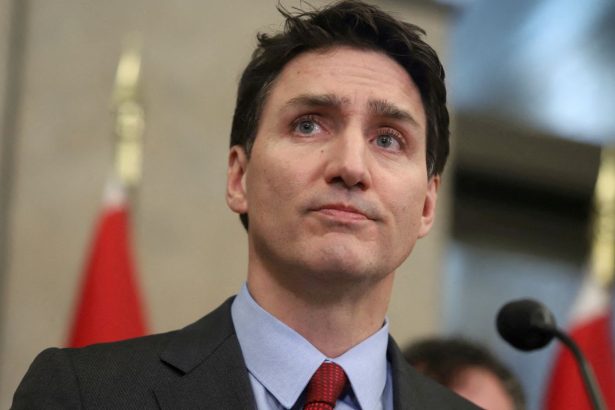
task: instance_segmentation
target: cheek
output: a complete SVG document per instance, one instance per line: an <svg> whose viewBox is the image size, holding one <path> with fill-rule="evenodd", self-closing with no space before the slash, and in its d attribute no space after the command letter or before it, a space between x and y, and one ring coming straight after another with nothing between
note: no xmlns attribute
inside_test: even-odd
<svg viewBox="0 0 615 410"><path fill-rule="evenodd" d="M252 178L248 178L248 196L254 206L261 207L266 206L269 211L287 209L290 201L295 198L301 191L300 186L301 174L293 170L293 162L287 161L277 159L276 161L271 160L261 161L263 166L253 168Z"/></svg>
<svg viewBox="0 0 615 410"><path fill-rule="evenodd" d="M413 190L409 189L395 191L395 195L391 197L392 202L391 207L395 216L396 222L395 220L396 226L403 236L410 233L414 234L420 226L426 193L425 189L418 189Z"/></svg>

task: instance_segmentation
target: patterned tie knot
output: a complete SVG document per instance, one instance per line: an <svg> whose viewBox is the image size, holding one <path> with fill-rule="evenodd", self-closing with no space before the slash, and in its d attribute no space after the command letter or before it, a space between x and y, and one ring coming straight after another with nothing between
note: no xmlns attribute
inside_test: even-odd
<svg viewBox="0 0 615 410"><path fill-rule="evenodd" d="M323 362L311 378L307 388L307 399L303 410L329 410L334 409L336 401L342 393L347 383L347 377L343 369L337 364L330 362Z"/></svg>

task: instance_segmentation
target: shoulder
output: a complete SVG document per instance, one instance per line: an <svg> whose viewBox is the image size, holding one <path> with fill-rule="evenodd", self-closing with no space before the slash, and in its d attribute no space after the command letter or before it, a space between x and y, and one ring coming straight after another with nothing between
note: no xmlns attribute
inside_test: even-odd
<svg viewBox="0 0 615 410"><path fill-rule="evenodd" d="M142 396L139 400L147 400L145 396L146 388L169 372L157 356L175 332L163 334L145 337L119 342L93 345L82 348L49 348L40 353L33 361L14 395L12 409L81 409L84 403L111 402L112 398L125 399L129 396Z"/></svg>
<svg viewBox="0 0 615 410"><path fill-rule="evenodd" d="M163 352L165 348L179 331L174 331L166 333L159 334L110 343L95 344L81 348L58 349L55 353L64 356L72 369L79 377L81 382L87 382L89 377L94 377L98 379L111 380L122 378L130 379L145 373L150 372L160 365L159 355Z"/></svg>
<svg viewBox="0 0 615 410"><path fill-rule="evenodd" d="M48 408L57 408L76 409L81 408L78 395L64 393L76 391L77 381L69 363L70 362L63 349L51 348L43 351L34 360L16 391L11 409Z"/></svg>
<svg viewBox="0 0 615 410"><path fill-rule="evenodd" d="M34 360L15 393L12 409L53 408L79 409L85 403L136 403L140 409L155 406L154 397L151 392L154 387L170 381L184 373L182 369L188 363L199 364L224 341L232 338L234 331L230 317L230 301L227 302L200 320L180 330L116 342L96 344L81 348L52 348L44 350Z"/></svg>

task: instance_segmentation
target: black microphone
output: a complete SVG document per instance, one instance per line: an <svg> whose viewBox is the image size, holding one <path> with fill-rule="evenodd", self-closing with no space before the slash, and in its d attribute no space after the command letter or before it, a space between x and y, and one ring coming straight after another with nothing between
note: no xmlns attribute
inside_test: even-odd
<svg viewBox="0 0 615 410"><path fill-rule="evenodd" d="M594 409L599 410L606 410L598 385L590 365L587 361L576 343L565 333L558 328L554 317L551 311L539 302L528 299L521 299L508 303L501 308L496 318L496 326L500 336L510 344L519 350L528 351L539 349L544 347L556 336L572 353L580 370L585 387Z"/></svg>
<svg viewBox="0 0 615 410"><path fill-rule="evenodd" d="M545 306L535 301L528 299L524 299L510 302L501 308L497 316L496 325L499 333L503 339L519 350L528 351L539 349L544 347L553 339L554 335L553 331L556 327L554 316Z"/></svg>

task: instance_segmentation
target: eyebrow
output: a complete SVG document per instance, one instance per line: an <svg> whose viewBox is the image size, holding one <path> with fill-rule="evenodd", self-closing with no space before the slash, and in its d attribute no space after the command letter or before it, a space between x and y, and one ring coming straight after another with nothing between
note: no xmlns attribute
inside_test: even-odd
<svg viewBox="0 0 615 410"><path fill-rule="evenodd" d="M303 106L314 108L318 107L327 108L332 108L339 109L350 101L346 98L340 97L334 94L302 94L289 100L284 106L284 108L288 107Z"/></svg>
<svg viewBox="0 0 615 410"><path fill-rule="evenodd" d="M410 123L413 127L419 127L419 123L417 121L409 112L402 109L398 107L394 104L388 101L381 99L375 100L369 100L368 105L371 112L376 115L383 117Z"/></svg>

